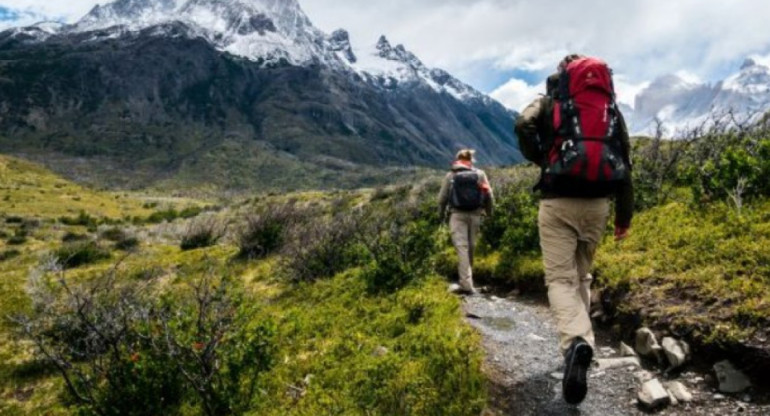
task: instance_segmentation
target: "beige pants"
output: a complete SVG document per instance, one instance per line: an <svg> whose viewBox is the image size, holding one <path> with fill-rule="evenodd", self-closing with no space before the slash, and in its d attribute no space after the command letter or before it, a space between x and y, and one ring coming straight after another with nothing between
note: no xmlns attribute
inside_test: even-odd
<svg viewBox="0 0 770 416"><path fill-rule="evenodd" d="M607 198L593 199L559 198L543 200L540 205L539 218L540 238L550 305L556 319L560 338L560 347L564 353L576 337L582 337L593 346L595 341L590 316L590 292L591 278L589 273L597 246L605 230L609 213L609 202Z"/></svg>
<svg viewBox="0 0 770 416"><path fill-rule="evenodd" d="M459 285L465 290L471 290L474 288L472 275L473 255L476 244L481 222L481 215L477 213L458 213L456 212L451 214L450 221L450 227L452 239L458 258L458 265Z"/></svg>

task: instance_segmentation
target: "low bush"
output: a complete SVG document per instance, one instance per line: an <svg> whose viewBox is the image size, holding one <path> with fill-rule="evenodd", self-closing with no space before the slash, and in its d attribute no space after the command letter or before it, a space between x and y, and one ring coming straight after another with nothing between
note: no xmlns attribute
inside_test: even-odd
<svg viewBox="0 0 770 416"><path fill-rule="evenodd" d="M6 261L19 256L22 253L18 250L14 249L9 249L11 250L5 250L1 252L0 253L0 262Z"/></svg>
<svg viewBox="0 0 770 416"><path fill-rule="evenodd" d="M62 237L61 241L65 243L68 243L88 240L89 236L82 234L67 232Z"/></svg>
<svg viewBox="0 0 770 416"><path fill-rule="evenodd" d="M184 251L214 246L225 234L225 227L217 220L213 218L208 218L203 220L194 221L189 224L187 229L183 236L179 247Z"/></svg>
<svg viewBox="0 0 770 416"><path fill-rule="evenodd" d="M5 223L8 224L21 224L24 222L24 218L19 216L9 216L5 218Z"/></svg>
<svg viewBox="0 0 770 416"><path fill-rule="evenodd" d="M79 241L81 242L66 243L53 253L56 260L64 269L74 268L108 259L111 257L111 253L94 241Z"/></svg>
<svg viewBox="0 0 770 416"><path fill-rule="evenodd" d="M81 211L76 217L60 217L59 222L65 225L72 226L83 226L89 229L89 231L96 231L96 227L98 226L98 220L85 212Z"/></svg>
<svg viewBox="0 0 770 416"><path fill-rule="evenodd" d="M135 237L127 237L117 242L116 241L114 245L115 249L123 251L131 251L139 247L140 243L139 239Z"/></svg>
<svg viewBox="0 0 770 416"><path fill-rule="evenodd" d="M9 237L6 241L8 245L22 245L26 243L27 242L27 238L26 234L16 234L16 235Z"/></svg>
<svg viewBox="0 0 770 416"><path fill-rule="evenodd" d="M358 225L358 235L360 244L365 247L369 256L372 260L363 270L363 277L370 292L391 292L401 289L414 280L427 276L433 269L432 259L437 250L436 234L437 228L427 220L411 217L407 207L396 207L390 212L380 209L371 209Z"/></svg>
<svg viewBox="0 0 770 416"><path fill-rule="evenodd" d="M100 233L100 238L115 242L119 242L127 238L127 234L123 229L116 227L112 227L104 230Z"/></svg>
<svg viewBox="0 0 770 416"><path fill-rule="evenodd" d="M179 212L172 208L154 212L147 217L146 222L152 224L158 224L164 222L172 222L178 218L179 218Z"/></svg>
<svg viewBox="0 0 770 416"><path fill-rule="evenodd" d="M246 216L245 225L238 233L239 258L248 259L262 258L279 250L284 244L287 234L295 227L306 219L307 215L293 205L285 204L276 204L262 208L259 212Z"/></svg>
<svg viewBox="0 0 770 416"><path fill-rule="evenodd" d="M295 282L308 282L333 276L350 268L362 264L363 253L355 237L358 225L357 216L350 213L336 215L331 218L320 217L307 222L293 229L287 239L289 243L281 250L284 268L290 281Z"/></svg>
<svg viewBox="0 0 770 416"><path fill-rule="evenodd" d="M274 329L268 321L253 322L255 303L244 299L244 291L226 271L213 267L203 272L185 271L189 284L165 294L154 281L125 282L115 270L102 277L77 286L70 285L61 272L44 270L33 276L29 293L33 304L32 313L14 318L22 335L36 345L39 357L55 366L66 387L67 399L78 415L142 415L179 414L183 407L196 414L213 415L237 415L249 410L258 391L259 375L272 366L272 336Z"/></svg>

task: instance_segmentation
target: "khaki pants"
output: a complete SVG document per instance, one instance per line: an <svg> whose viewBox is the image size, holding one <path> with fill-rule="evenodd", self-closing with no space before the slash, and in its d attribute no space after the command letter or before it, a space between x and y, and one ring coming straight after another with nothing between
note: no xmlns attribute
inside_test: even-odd
<svg viewBox="0 0 770 416"><path fill-rule="evenodd" d="M450 227L452 239L458 258L458 266L459 284L462 289L470 291L474 288L472 275L473 255L476 244L481 222L481 215L477 213L460 213L456 212L451 214L450 221Z"/></svg>
<svg viewBox="0 0 770 416"><path fill-rule="evenodd" d="M559 198L542 200L539 213L539 224L540 238L550 305L556 319L559 333L561 351L566 352L575 337L583 337L592 347L595 341L590 316L590 292L591 278L589 273L597 246L605 230L609 213L609 200L605 198L594 199Z"/></svg>

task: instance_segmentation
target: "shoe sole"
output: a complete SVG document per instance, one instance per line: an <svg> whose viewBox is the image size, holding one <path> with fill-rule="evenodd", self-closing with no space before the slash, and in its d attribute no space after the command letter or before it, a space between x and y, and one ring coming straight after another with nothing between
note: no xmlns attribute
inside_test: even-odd
<svg viewBox="0 0 770 416"><path fill-rule="evenodd" d="M563 380L563 392L565 401L570 404L575 405L579 404L585 399L587 392L587 371L593 357L593 350L588 344L581 344L576 347L571 357L571 362L568 363Z"/></svg>

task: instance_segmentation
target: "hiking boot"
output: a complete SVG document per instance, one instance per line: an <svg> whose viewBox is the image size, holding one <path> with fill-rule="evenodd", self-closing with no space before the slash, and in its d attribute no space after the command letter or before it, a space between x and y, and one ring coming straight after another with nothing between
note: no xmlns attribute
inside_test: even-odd
<svg viewBox="0 0 770 416"><path fill-rule="evenodd" d="M587 392L587 371L591 363L593 356L593 348L582 338L578 336L572 343L566 354L565 361L565 368L563 382L563 393L564 399L568 404L576 405L582 402L586 396Z"/></svg>

